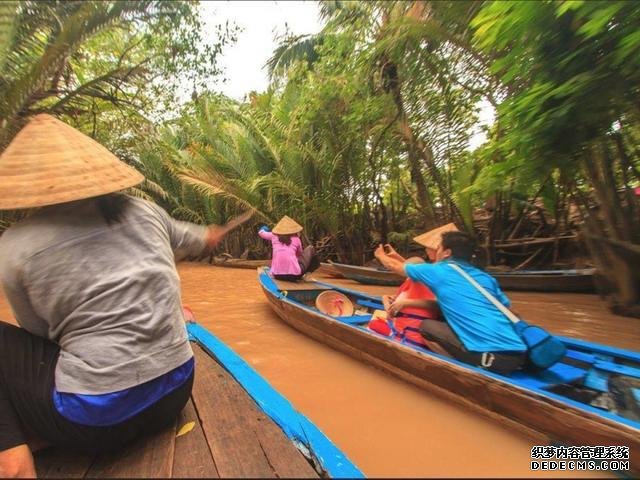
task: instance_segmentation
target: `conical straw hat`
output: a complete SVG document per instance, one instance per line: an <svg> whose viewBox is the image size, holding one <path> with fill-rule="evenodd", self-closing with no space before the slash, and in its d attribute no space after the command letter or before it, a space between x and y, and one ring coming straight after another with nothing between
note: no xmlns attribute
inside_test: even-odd
<svg viewBox="0 0 640 480"><path fill-rule="evenodd" d="M16 136L0 157L0 210L29 208L64 203L93 197L115 192L139 184L145 177L133 168L124 163L100 144L77 130L47 114L39 114L33 118Z"/></svg>
<svg viewBox="0 0 640 480"><path fill-rule="evenodd" d="M303 227L289 217L285 215L276 225L271 232L277 235L289 235L298 233L302 231Z"/></svg>
<svg viewBox="0 0 640 480"><path fill-rule="evenodd" d="M315 303L317 309L323 313L332 316L353 316L354 312L354 306L350 299L345 295L334 290L326 290L317 296Z"/></svg>
<svg viewBox="0 0 640 480"><path fill-rule="evenodd" d="M436 250L441 242L442 234L446 232L455 231L459 231L453 222L434 229L424 233L418 236L414 237L414 241L427 248L430 248Z"/></svg>

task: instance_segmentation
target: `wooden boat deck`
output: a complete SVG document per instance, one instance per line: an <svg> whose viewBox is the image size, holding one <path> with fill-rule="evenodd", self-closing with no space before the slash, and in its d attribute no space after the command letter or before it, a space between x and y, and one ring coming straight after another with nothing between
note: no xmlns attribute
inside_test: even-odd
<svg viewBox="0 0 640 480"><path fill-rule="evenodd" d="M311 290L315 291L320 290L326 290L331 289L331 287L318 285L315 281L306 281L292 282L274 279L273 280L276 285L277 285L279 290L284 291L288 291Z"/></svg>
<svg viewBox="0 0 640 480"><path fill-rule="evenodd" d="M95 456L49 448L36 453L36 470L39 478L266 478L319 478L316 470L273 421L262 412L247 393L230 374L200 347L192 343L196 361L196 375L191 398L174 425L153 436L140 439L117 452ZM190 422L195 422L194 429L180 436L176 436L180 429Z"/></svg>

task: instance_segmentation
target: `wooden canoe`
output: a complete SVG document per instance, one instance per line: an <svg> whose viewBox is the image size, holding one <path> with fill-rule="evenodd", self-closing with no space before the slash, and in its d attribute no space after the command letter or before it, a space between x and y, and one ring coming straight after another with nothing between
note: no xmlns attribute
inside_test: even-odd
<svg viewBox="0 0 640 480"><path fill-rule="evenodd" d="M313 273L316 273L336 278L344 278L343 274L338 271L333 265L332 263L328 262L321 262L320 267Z"/></svg>
<svg viewBox="0 0 640 480"><path fill-rule="evenodd" d="M261 260L225 259L215 259L211 260L213 265L218 266L231 268L250 269L254 270L259 267L269 266L271 262L269 259Z"/></svg>
<svg viewBox="0 0 640 480"><path fill-rule="evenodd" d="M176 422L155 435L140 439L119 451L107 454L95 455L71 452L58 448L48 448L34 454L38 478L286 478L363 477L362 473L306 417L295 411L290 403L273 389L261 376L218 339L197 323L189 323L187 327L196 359L196 374L191 398Z"/></svg>
<svg viewBox="0 0 640 480"><path fill-rule="evenodd" d="M595 269L581 269L579 270L528 270L509 272L489 272L499 283L502 289L507 290L514 290L548 292L560 292L591 293L595 293L595 284L594 279Z"/></svg>
<svg viewBox="0 0 640 480"><path fill-rule="evenodd" d="M341 274L348 279L354 280L363 284L389 286L398 286L406 279L401 276L396 274L386 269L380 269L376 268L359 266L330 262L331 265Z"/></svg>
<svg viewBox="0 0 640 480"><path fill-rule="evenodd" d="M535 373L520 371L506 377L444 357L419 347L400 343L369 330L366 326L373 310L381 308L381 298L320 282L286 283L274 281L268 274L268 269L258 269L259 281L269 303L278 316L289 325L319 341L435 393L518 429L545 435L548 440L574 446L621 445L629 447L631 470L640 473L640 412L637 400L623 408L618 404L609 410L594 406L610 404L617 398L609 390L610 385L631 385L627 392L640 388L640 353L572 339L560 337L567 347L567 355L562 362L542 372ZM315 298L328 288L347 294L358 308L356 315L348 317L331 317L315 309Z"/></svg>

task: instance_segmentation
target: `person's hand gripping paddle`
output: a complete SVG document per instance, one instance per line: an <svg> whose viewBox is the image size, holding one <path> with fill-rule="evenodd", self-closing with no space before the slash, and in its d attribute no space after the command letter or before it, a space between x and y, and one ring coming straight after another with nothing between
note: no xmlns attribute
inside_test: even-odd
<svg viewBox="0 0 640 480"><path fill-rule="evenodd" d="M252 209L232 219L223 225L209 225L206 240L208 247L216 247L224 237L227 234L250 219L256 211Z"/></svg>

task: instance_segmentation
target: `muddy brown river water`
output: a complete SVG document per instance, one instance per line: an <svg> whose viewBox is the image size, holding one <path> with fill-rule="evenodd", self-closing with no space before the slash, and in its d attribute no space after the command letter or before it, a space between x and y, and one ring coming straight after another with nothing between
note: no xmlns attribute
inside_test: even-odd
<svg viewBox="0 0 640 480"><path fill-rule="evenodd" d="M516 431L469 411L345 355L309 338L286 325L271 310L258 284L255 271L186 263L179 268L182 280L183 302L192 308L198 321L229 345L256 369L300 411L308 417L370 477L553 477L564 476L603 477L601 472L531 472L530 467L530 449L544 440ZM555 333L637 350L640 343L640 324L635 320L611 315L597 295L512 293L513 306L527 319ZM346 280L323 279L376 294L394 291L393 287L368 287ZM0 319L13 321L6 300L0 295Z"/></svg>

